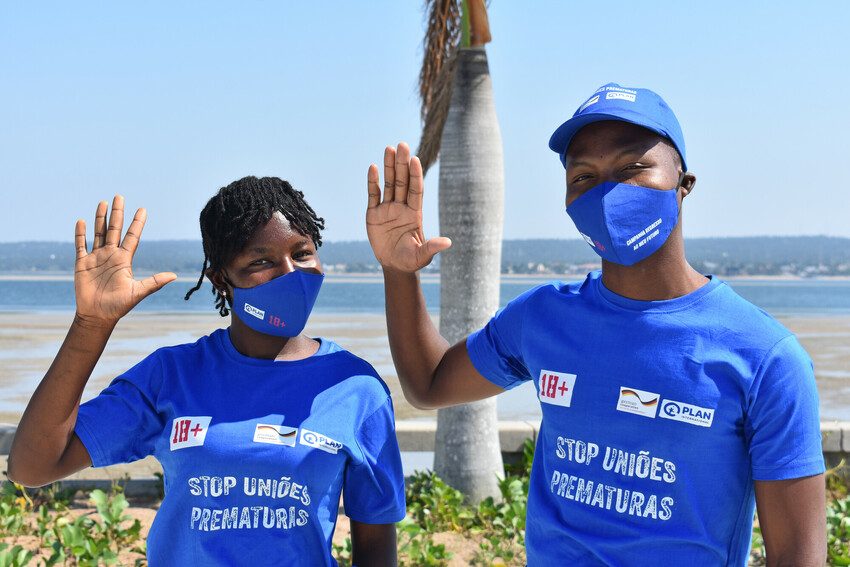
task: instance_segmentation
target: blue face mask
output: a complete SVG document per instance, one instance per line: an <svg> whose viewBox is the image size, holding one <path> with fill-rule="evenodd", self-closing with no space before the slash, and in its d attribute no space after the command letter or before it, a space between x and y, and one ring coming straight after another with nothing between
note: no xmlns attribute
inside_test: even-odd
<svg viewBox="0 0 850 567"><path fill-rule="evenodd" d="M566 209L585 241L604 259L620 265L630 266L650 256L664 244L678 221L677 187L669 190L658 190L645 187L613 182L605 182L594 187L579 197Z"/></svg>
<svg viewBox="0 0 850 567"><path fill-rule="evenodd" d="M249 327L263 334L286 337L293 337L299 335L305 326L320 290L325 274L316 274L295 270L252 288L233 288L233 309L237 316Z"/></svg>

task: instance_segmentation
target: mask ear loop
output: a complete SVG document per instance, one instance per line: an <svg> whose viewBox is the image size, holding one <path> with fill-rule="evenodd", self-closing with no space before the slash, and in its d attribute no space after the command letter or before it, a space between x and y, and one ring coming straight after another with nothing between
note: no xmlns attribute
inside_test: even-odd
<svg viewBox="0 0 850 567"><path fill-rule="evenodd" d="M227 288L218 291L225 299L229 304L232 309L232 295L234 294L229 294ZM227 284L232 288L236 287L229 278L224 270L221 271L223 281Z"/></svg>
<svg viewBox="0 0 850 567"><path fill-rule="evenodd" d="M678 201L678 195L679 191L682 187L682 183L687 173L685 170L679 177L675 189L677 202L678 214L681 215L682 206Z"/></svg>

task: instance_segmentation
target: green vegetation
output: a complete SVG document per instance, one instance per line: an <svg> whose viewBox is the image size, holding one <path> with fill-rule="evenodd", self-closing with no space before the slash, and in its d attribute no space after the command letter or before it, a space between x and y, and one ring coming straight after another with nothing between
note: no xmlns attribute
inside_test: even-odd
<svg viewBox="0 0 850 567"><path fill-rule="evenodd" d="M474 566L525 566L525 524L528 487L534 445L527 440L520 463L506 466L504 479L500 481L501 501L488 499L475 506L465 503L461 493L447 485L432 472L419 472L407 479L406 492L408 515L397 527L400 565L404 567L445 567L458 552L459 542L466 544L464 559ZM138 520L132 520L125 514L128 503L120 487L115 485L109 493L96 489L89 494L89 504L95 511L74 509L71 492L49 489L28 492L19 486L4 482L0 497L0 567L77 565L82 566L109 565L145 565L145 544L140 535L142 527ZM850 496L847 482L832 470L827 473L827 536L829 565L850 566ZM750 565L765 565L764 543L757 524L754 528ZM340 567L350 567L352 551L350 538L332 547Z"/></svg>
<svg viewBox="0 0 850 567"><path fill-rule="evenodd" d="M0 500L0 540L0 567L31 565L47 566L72 565L81 566L118 565L119 552L134 556L133 565L147 565L144 558L145 544L140 537L141 525L138 520L133 521L124 513L129 504L117 484L109 493L99 490L91 491L89 502L97 511L93 514L78 514L70 507L71 493L51 489L33 491L31 495L19 485L4 482Z"/></svg>
<svg viewBox="0 0 850 567"><path fill-rule="evenodd" d="M461 493L447 485L431 471L421 471L406 479L407 517L398 524L399 565L411 567L437 567L446 565L453 556L444 543L436 543L436 534L454 533L479 543L471 561L471 565L525 565L525 552L524 548L526 503L533 450L531 439L524 444L523 459L516 465L506 467L504 479L500 480L501 502L488 497L477 506L467 505ZM351 567L351 542L347 539L343 545L334 545L334 553L341 567Z"/></svg>

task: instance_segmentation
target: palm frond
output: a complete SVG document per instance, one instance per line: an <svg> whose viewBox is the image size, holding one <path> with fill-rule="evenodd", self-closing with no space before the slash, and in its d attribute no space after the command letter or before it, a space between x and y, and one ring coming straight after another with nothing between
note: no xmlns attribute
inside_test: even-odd
<svg viewBox="0 0 850 567"><path fill-rule="evenodd" d="M423 125L422 134L417 152L425 172L436 161L439 154L441 136L450 105L455 57L460 44L462 28L461 19L461 0L426 0L425 5L427 12L427 28L424 43L423 61L419 78L420 114Z"/></svg>

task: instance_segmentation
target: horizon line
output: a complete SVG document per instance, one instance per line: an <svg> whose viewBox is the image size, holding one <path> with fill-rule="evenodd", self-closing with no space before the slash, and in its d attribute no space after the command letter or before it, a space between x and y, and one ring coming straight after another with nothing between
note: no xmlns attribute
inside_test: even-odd
<svg viewBox="0 0 850 567"><path fill-rule="evenodd" d="M719 240L732 239L786 238L818 238L850 240L850 236L822 234L800 234L796 235L780 234L762 234L756 235L708 236L699 236L685 237L685 241L715 239ZM562 238L542 237L524 237L520 238L503 238L501 242L544 241L560 241L585 242L579 237L566 237ZM55 243L60 244L64 243L73 244L73 240L48 240L0 240L0 244ZM143 242L201 242L201 238L148 238ZM342 239L324 241L322 245L344 243L368 243L368 239Z"/></svg>

